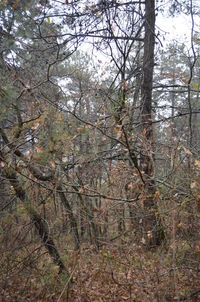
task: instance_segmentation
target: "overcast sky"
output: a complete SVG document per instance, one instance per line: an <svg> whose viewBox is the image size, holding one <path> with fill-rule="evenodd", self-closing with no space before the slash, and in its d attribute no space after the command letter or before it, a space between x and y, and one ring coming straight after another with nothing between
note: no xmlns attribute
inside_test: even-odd
<svg viewBox="0 0 200 302"><path fill-rule="evenodd" d="M191 15L187 16L184 14L177 15L174 17L165 17L161 14L159 14L156 19L157 29L158 30L160 31L161 37L164 36L164 39L162 39L163 44L171 40L175 40L181 43L184 43L189 45L191 42L191 36L192 22ZM195 17L194 15L194 34L196 30L196 32L200 33L200 16L196 15ZM199 5L199 9L200 7L200 0L193 0L193 4Z"/></svg>

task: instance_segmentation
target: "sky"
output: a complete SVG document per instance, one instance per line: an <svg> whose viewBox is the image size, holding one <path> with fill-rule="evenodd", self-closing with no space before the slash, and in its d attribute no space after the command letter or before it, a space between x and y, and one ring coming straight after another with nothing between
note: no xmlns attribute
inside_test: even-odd
<svg viewBox="0 0 200 302"><path fill-rule="evenodd" d="M191 38L192 20L190 15L186 15L182 13L183 14L177 15L174 17L164 16L161 14L158 15L156 21L157 28L160 32L160 36L164 45L173 40L176 40L177 42L184 43L188 45L188 48L191 44ZM195 17L194 15L194 34L196 30L196 32L200 32L200 15L196 15ZM193 0L193 6L195 3L200 10L200 0ZM164 40L162 36L162 34L164 36ZM164 0L167 2L169 1Z"/></svg>
<svg viewBox="0 0 200 302"><path fill-rule="evenodd" d="M160 15L157 19L156 25L157 30L159 30L162 40L163 43L173 40L177 40L181 42L187 41L188 43L189 39L191 30L191 22L190 18L183 15L180 15L180 16L172 18L172 17L168 18L161 16Z"/></svg>

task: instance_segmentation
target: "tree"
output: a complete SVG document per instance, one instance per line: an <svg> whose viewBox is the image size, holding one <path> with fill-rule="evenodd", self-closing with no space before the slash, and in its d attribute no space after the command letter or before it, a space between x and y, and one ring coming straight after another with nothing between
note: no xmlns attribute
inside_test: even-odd
<svg viewBox="0 0 200 302"><path fill-rule="evenodd" d="M172 299L179 296L179 288L184 285L186 274L178 271L179 267L183 268L183 259L192 245L192 239L187 237L185 228L193 224L193 239L198 232L197 213L188 218L192 211L198 210L198 177L199 161L198 122L199 105L198 36L193 27L191 49L173 42L165 52L160 51L160 37L155 26L156 13L161 14L160 6L156 7L155 1L62 1L1 1L1 31L0 120L0 139L1 193L7 192L8 199L2 208L1 230L9 230L6 237L0 233L0 239L8 238L5 245L3 279L7 282L9 273L13 269L21 271L29 264L31 275L30 289L48 271L45 282L53 282L47 288L53 291L55 286L59 292L58 300L64 299L65 289L72 278L76 282L72 285L71 300L80 292L80 299L88 299L86 294L82 297L81 290L88 291L86 281L95 269L95 283L105 279L109 286L115 285L124 294L116 299L127 299L142 301ZM163 280L163 269L173 274L175 284L173 294L170 285ZM165 262L162 258L164 231L166 240L165 247L168 251ZM145 289L132 297L136 285L142 283ZM67 279L57 278L58 272L65 272ZM183 1L190 4L188 12L193 13L192 1ZM170 296L166 298L165 289L169 287ZM152 282L142 279L147 274ZM172 278L165 273L166 282ZM32 229L32 225L37 230L37 237ZM29 247L23 250L21 242ZM171 5L180 3L172 0ZM159 245L159 249L149 249ZM163 1L159 1L159 5L164 5Z"/></svg>
<svg viewBox="0 0 200 302"><path fill-rule="evenodd" d="M141 168L143 172L145 185L147 191L146 193L147 195L144 202L144 209L147 211L144 220L144 228L146 235L146 240L148 241L148 245L159 245L163 238L163 231L160 223L157 219L158 213L156 213L156 208L154 198L156 191L154 176L153 144L154 144L153 134L152 115L152 96L153 78L154 58L155 36L155 2L153 1L146 0L145 5L145 29L144 46L143 69L143 80L141 90L141 100L142 98L141 111L142 135L144 138L145 150L142 150L141 161Z"/></svg>

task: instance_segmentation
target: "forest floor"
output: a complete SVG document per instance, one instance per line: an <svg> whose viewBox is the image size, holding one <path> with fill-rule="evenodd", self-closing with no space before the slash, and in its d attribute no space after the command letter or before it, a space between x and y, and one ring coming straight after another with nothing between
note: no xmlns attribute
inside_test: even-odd
<svg viewBox="0 0 200 302"><path fill-rule="evenodd" d="M43 248L37 248L37 243L28 247L24 247L20 252L11 254L3 255L1 263L1 281L0 302L27 302L31 301L42 302L119 302L123 301L138 302L193 301L200 301L200 247L199 243L195 245L190 245L189 241L180 240L169 246L167 249L163 247L153 251L144 251L143 247L133 243L129 242L125 238L109 245L104 245L97 252L93 246L83 244L80 252L78 253L69 248L61 249L64 251L62 257L64 262L70 273L70 284L64 275L58 276L58 267L52 264Z"/></svg>

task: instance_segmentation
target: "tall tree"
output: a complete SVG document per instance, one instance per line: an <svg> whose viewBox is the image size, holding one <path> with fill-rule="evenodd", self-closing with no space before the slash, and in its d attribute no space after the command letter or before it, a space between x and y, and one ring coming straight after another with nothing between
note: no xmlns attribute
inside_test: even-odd
<svg viewBox="0 0 200 302"><path fill-rule="evenodd" d="M152 114L152 94L153 82L154 60L155 36L155 1L149 0L145 0L145 30L144 45L143 68L143 76L141 90L141 114L142 134L144 145L141 156L141 169L143 173L144 177L144 183L146 192L146 196L144 198L144 209L145 211L143 221L144 228L145 234L145 239L148 245L157 245L161 243L163 230L161 229L161 225L156 211L156 207L154 197L156 190L156 185L154 179L154 161L153 157L154 149L153 145L154 143L153 133Z"/></svg>

